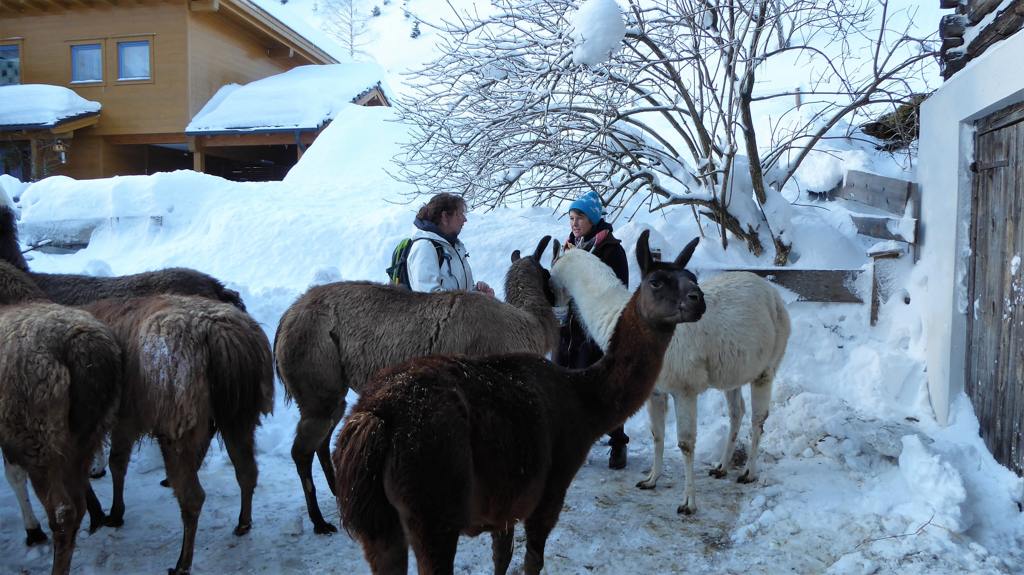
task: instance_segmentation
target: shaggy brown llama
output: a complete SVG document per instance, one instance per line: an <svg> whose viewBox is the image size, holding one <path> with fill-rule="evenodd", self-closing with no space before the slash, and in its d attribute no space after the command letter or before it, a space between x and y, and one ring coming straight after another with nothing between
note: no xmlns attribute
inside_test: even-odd
<svg viewBox="0 0 1024 575"><path fill-rule="evenodd" d="M505 574L511 560L514 524L524 520L527 543L525 573L539 573L543 567L545 541L557 522L567 489L594 442L609 430L623 423L649 397L677 323L697 321L706 309L696 278L684 268L698 241L691 242L672 264L652 260L645 231L638 241L636 252L643 278L620 316L609 349L599 362L584 370L564 369L536 355L512 354L485 357L435 356L417 359L382 373L360 399L340 432L333 456L337 477L338 500L344 528L358 539L374 574L407 572L408 544L412 545L420 573L452 573L459 535L491 532L495 574ZM596 257L583 250L570 250L552 266L552 282L565 288L573 299L600 296L592 286L617 279L607 266L597 266L609 278L582 277L572 262Z"/></svg>
<svg viewBox="0 0 1024 575"><path fill-rule="evenodd" d="M242 497L236 535L248 533L252 520L252 499L258 472L254 454L254 433L261 415L270 413L273 405L273 375L270 345L265 333L248 314L228 304L193 296L160 295L141 298L101 300L85 308L110 326L125 355L124 388L111 435L110 464L113 486L113 502L106 524L117 528L124 523L124 481L133 445L146 433L155 437L160 445L170 484L180 505L184 532L179 558L172 574L182 574L190 572L198 520L206 496L197 474L214 434L219 431L232 461Z"/></svg>
<svg viewBox="0 0 1024 575"><path fill-rule="evenodd" d="M0 262L0 446L9 474L25 471L45 509L54 538L52 574L69 573L77 533L86 509L89 464L109 428L120 391L122 365L120 349L109 329L86 312L42 301L46 298L23 273L5 262ZM42 533L36 521L36 539ZM28 499L19 492L19 501Z"/></svg>
<svg viewBox="0 0 1024 575"><path fill-rule="evenodd" d="M332 431L345 412L345 397L349 388L363 393L366 382L379 370L416 357L442 353L458 353L475 356L517 352L545 354L557 344L559 327L551 307L553 296L548 285L550 274L538 263L551 237L541 239L532 256L521 258L516 250L505 281L506 304L485 294L456 291L433 293L419 293L377 283L343 282L313 287L296 301L282 316L274 343L277 370L288 394L297 402L300 412L292 454L306 499L308 513L317 534L336 532L335 526L324 520L318 504L312 476L312 461L315 452L332 491L334 474L330 460L329 445Z"/></svg>

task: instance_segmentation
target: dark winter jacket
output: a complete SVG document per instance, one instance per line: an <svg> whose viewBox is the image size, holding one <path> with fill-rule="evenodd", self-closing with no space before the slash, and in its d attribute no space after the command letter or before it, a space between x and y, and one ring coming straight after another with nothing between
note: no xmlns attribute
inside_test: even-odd
<svg viewBox="0 0 1024 575"><path fill-rule="evenodd" d="M556 364L575 369L585 368L597 362L603 355L601 349L589 336L585 328L573 312L570 305L568 318L561 330L560 343L554 359ZM612 235L612 226L602 219L584 238L576 238L571 232L567 241L575 245L580 249L587 249L612 269L623 284L628 286L629 275L626 255L620 241Z"/></svg>

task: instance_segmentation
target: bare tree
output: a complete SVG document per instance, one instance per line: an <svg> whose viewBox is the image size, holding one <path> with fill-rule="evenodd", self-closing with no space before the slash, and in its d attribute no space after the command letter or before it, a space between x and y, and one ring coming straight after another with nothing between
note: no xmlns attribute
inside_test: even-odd
<svg viewBox="0 0 1024 575"><path fill-rule="evenodd" d="M366 54L363 49L367 44L366 35L368 31L368 15L365 15L357 9L355 0L324 0L322 25L323 29L337 40L353 60Z"/></svg>
<svg viewBox="0 0 1024 575"><path fill-rule="evenodd" d="M881 105L891 109L920 90L934 64L933 36L914 38L911 8L892 14L889 0L677 0L629 1L622 42L606 61L581 63L573 55L582 40L569 24L575 4L569 0L498 0L489 15L463 14L437 25L441 56L412 77L414 93L399 103L403 117L414 125L414 137L400 158L401 176L426 192L445 190L463 194L473 206L495 206L510 202L550 205L575 196L583 189L596 189L613 212L629 217L641 208L656 210L675 205L691 205L694 217L707 217L718 223L724 247L730 232L758 256L765 250L762 238L772 241L779 265L788 260L787 221L775 215L781 192L813 148L846 126L848 133ZM780 65L807 72L802 86L776 86L769 80ZM852 53L866 43L874 48L869 55ZM770 116L768 126L756 122Z"/></svg>

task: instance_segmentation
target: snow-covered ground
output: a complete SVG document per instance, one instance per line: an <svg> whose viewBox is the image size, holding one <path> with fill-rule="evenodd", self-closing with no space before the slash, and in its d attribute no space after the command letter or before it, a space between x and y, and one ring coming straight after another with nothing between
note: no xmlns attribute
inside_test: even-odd
<svg viewBox="0 0 1024 575"><path fill-rule="evenodd" d="M794 329L775 388L763 443L761 479L750 486L712 478L704 472L716 458L727 429L723 395L713 391L701 397L699 409L697 496L700 509L693 517L675 514L682 497L682 459L676 448L666 450L666 474L652 492L634 488L652 461L652 446L643 411L627 421L630 462L623 472L607 469L607 446L595 445L571 488L559 523L547 543L546 573L734 573L939 574L1024 572L1024 481L994 461L978 436L979 425L965 396L957 400L949 427L937 426L928 401L924 368L923 291L933 271L903 258L895 274L896 296L883 306L879 326L869 327L868 305L803 303L784 292ZM412 232L411 219L421 200L410 202L411 186L393 181L386 171L407 132L390 109L345 107L282 183L234 183L190 171L89 181L55 177L27 186L0 175L0 186L18 201L24 223L121 217L97 229L88 248L71 255L32 254L34 270L112 275L187 265L216 276L241 293L250 311L271 337L283 312L310 284L361 279L382 280L394 243ZM279 388L274 411L257 434L260 483L255 495L253 532L240 538L233 535L239 495L227 452L215 442L199 475L208 496L199 525L194 573L367 573L360 548L344 534L313 535L289 451L298 413ZM145 442L135 454L127 481L125 527L79 536L73 571L83 573L155 573L173 565L181 542L178 507L170 492L157 484L163 476L158 448ZM499 298L512 249L531 250L543 234L565 237L568 222L549 208L513 207L471 213L463 234L476 276L497 288ZM814 203L787 191L793 206L793 249L802 267L861 268L867 241L856 236L847 211L838 202ZM403 90L399 73L429 56L430 27L416 40L397 0L370 24L372 41L388 48L375 54L397 93ZM51 548L27 548L12 491L0 486L0 573L47 572ZM652 242L670 255L700 232L714 238L714 229L699 230L687 208L615 222L616 233L629 248L643 229L653 229ZM904 166L855 142L808 165L805 178L834 183L848 167L899 176ZM704 279L724 267L767 264L736 246L724 252L714 240L701 243L690 266ZM465 573L490 573L490 540L487 536L460 541L456 570ZM278 13L302 14L316 24L315 0L260 0ZM337 510L322 475L315 473L320 502L330 522L338 523ZM105 506L110 507L110 476L93 484ZM512 568L522 567L524 546L520 528ZM412 12L431 6L428 0L410 0ZM667 436L672 446L674 419L670 411ZM638 279L635 262L630 262L634 287Z"/></svg>
<svg viewBox="0 0 1024 575"><path fill-rule="evenodd" d="M667 475L653 492L634 488L653 458L644 412L628 420L630 463L625 471L607 470L607 447L596 444L571 489L559 524L547 545L549 573L700 572L725 573L1012 573L1024 570L1024 515L1018 511L1023 482L993 460L978 437L978 424L965 397L957 406L953 426L937 427L926 396L920 309L915 296L928 279L928 269L901 269L898 279L910 300L896 296L882 309L880 325L869 328L867 305L803 304L787 293L794 330L777 382L765 436L762 479L746 486L698 474L699 513L688 518L675 514L683 486L679 450L667 450ZM327 130L283 183L238 184L191 172L90 181L51 178L17 191L24 222L120 215L162 215L162 226L128 218L96 230L89 248L71 255L35 254L31 266L40 271L121 274L185 264L215 275L242 293L250 310L271 336L284 309L311 284L342 279L382 279L395 240L409 233L415 204L392 203L411 191L383 172L405 132L388 109L350 107ZM279 390L275 411L258 432L260 476L252 534L238 539L231 533L237 508L237 489L227 454L215 444L200 475L208 496L201 521L194 569L196 573L249 572L366 573L361 551L346 535L313 535L289 452L298 413ZM178 511L171 493L157 484L163 476L157 448L146 443L135 457L128 477L126 526L80 537L74 567L83 573L154 572L174 564L180 542ZM567 222L546 208L510 208L471 214L463 234L476 275L500 289L512 249L530 250L543 234L565 235ZM860 267L864 251L839 205L793 206L802 222L795 246L811 266ZM12 493L0 488L0 572L46 571L50 548L27 549ZM617 224L617 233L630 247L643 228L654 228L656 241L670 254L699 232L685 209ZM697 461L703 470L714 460L727 428L723 396L715 391L700 398ZM725 253L711 240L699 246L691 266L704 278L723 265L759 263L735 248ZM462 540L457 561L461 572L489 572L490 543L487 537ZM322 506L335 523L338 513L321 476L316 476ZM95 482L100 498L109 505L109 478ZM514 565L521 565L523 546L520 538Z"/></svg>

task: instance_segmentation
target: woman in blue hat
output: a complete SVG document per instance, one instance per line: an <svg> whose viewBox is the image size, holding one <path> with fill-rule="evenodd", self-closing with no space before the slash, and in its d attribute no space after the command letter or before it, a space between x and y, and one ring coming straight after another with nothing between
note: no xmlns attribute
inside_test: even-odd
<svg viewBox="0 0 1024 575"><path fill-rule="evenodd" d="M628 285L628 266L625 252L619 240L612 235L612 226L602 218L603 206L599 193L590 191L571 203L569 210L570 234L565 244L566 249L575 248L590 251L611 268L624 285ZM581 369L596 363L603 355L601 349L589 336L585 328L574 315L570 306L562 327L559 347L555 355L555 363L568 368ZM629 439L621 426L609 432L611 450L609 460L609 468L622 469L627 465L627 444Z"/></svg>

